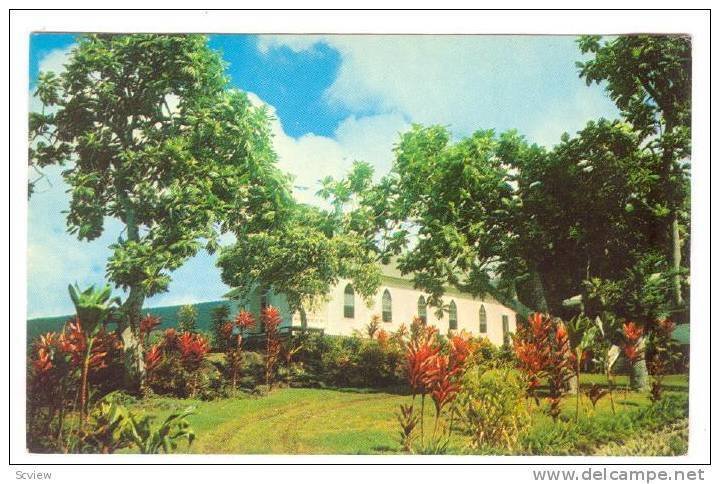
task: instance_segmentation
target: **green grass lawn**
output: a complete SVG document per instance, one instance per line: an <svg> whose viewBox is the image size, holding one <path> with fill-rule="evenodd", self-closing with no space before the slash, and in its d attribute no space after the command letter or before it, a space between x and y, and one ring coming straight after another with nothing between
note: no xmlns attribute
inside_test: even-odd
<svg viewBox="0 0 720 484"><path fill-rule="evenodd" d="M212 401L201 401L156 397L130 405L133 412L154 414L160 419L177 410L195 405L197 413L188 419L198 436L190 449L183 443L176 451L180 453L231 454L371 454L400 452L396 414L400 403L409 403L411 397L387 392L355 389L302 389L285 388L274 390L267 396L241 396ZM630 420L631 415L651 406L648 395L617 389L615 393L616 415L612 414L608 397L601 400L596 410L592 411L588 400L583 398L578 440L584 434L592 436L568 449L568 453L590 453L614 443L613 452L626 441L631 442L644 430L657 430L660 425L677 425L677 422L641 421ZM538 408L532 403L533 423L529 433L538 436L548 433L550 440L555 439L555 447L548 447L550 453L563 453L563 438L567 438L567 432L558 430L562 425L572 429L575 407L575 396L568 396L563 403L562 423L555 423L543 413L543 407ZM666 392L687 401L687 376L674 374L666 379ZM450 453L466 453L468 437L455 434L449 449ZM582 383L605 382L601 375L583 375ZM616 429L597 431L582 430L598 422ZM627 380L618 376L617 384L620 388ZM431 418L430 403L426 414Z"/></svg>

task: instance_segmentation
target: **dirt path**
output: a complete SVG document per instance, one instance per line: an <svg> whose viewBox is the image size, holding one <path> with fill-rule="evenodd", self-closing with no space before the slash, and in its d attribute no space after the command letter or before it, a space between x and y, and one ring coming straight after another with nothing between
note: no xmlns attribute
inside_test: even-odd
<svg viewBox="0 0 720 484"><path fill-rule="evenodd" d="M357 441L369 433L385 433L394 423L394 415L390 412L397 397L385 394L362 394L352 395L330 392L321 399L303 398L303 394L298 394L298 398L290 401L276 402L262 409L243 408L239 405L232 405L214 412L227 412L227 418L218 423L207 433L201 433L190 451L202 453L226 453L241 449L245 453L262 453L285 454L337 452L337 448L328 441ZM376 413L378 409L389 409L379 415Z"/></svg>

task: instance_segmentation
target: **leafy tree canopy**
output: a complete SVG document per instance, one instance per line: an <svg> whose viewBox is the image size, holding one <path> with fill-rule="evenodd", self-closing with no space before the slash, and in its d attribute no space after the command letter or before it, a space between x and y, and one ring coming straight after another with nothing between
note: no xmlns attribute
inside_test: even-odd
<svg viewBox="0 0 720 484"><path fill-rule="evenodd" d="M692 59L691 38L679 35L629 35L615 37L605 40L597 36L582 36L578 42L581 52L592 55L589 60L577 63L580 75L589 83L605 83L606 90L628 121L643 140L642 150L649 152L655 163L649 169L656 181L647 195L647 204L652 206L655 216L660 219L655 225L654 243L663 250L674 272L673 297L676 306L683 307L683 285L681 277L684 258L686 267L689 254L684 240L689 235L689 159L691 152L691 85Z"/></svg>
<svg viewBox="0 0 720 484"><path fill-rule="evenodd" d="M234 288L229 295L241 300L256 288L267 288L286 295L291 310L299 310L304 318L304 310L318 298L325 296L341 278L351 280L356 291L364 297L369 298L375 294L380 283L380 273L372 253L367 250L365 239L343 229L342 215L328 212L312 206L297 204L291 210L281 227L275 230L255 233L239 238L235 244L221 250L218 263L222 270L222 281Z"/></svg>
<svg viewBox="0 0 720 484"><path fill-rule="evenodd" d="M67 167L63 175L70 187L71 200L67 216L68 231L82 240L93 240L103 233L105 217L113 217L125 224L107 264L107 277L119 287L131 290L126 306L137 320L144 297L167 290L171 272L203 248L213 253L218 247L218 237L231 226L235 231L247 233L274 225L288 198L287 180L276 167L266 109L254 107L244 93L228 89L222 59L208 47L206 37L198 35L87 35L80 39L62 73L41 72L36 93L44 105L42 112L30 114L31 162L40 167L55 164Z"/></svg>

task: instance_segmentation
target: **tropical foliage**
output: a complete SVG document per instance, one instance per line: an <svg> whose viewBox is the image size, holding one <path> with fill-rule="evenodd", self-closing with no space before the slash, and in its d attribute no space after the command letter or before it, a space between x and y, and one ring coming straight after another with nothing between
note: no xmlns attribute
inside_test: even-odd
<svg viewBox="0 0 720 484"><path fill-rule="evenodd" d="M459 138L442 125L414 125L399 137L389 172L377 178L369 163L357 161L344 179L323 178L320 193L326 209L302 204L291 198L290 177L278 170L267 109L256 106L245 93L230 88L222 60L201 35L102 34L80 36L61 74L41 72L35 93L44 107L30 115L30 164L36 169L60 164L71 195L66 217L68 231L86 242L100 238L110 217L123 225L106 265L106 280L124 293L124 301L111 297L112 288L68 286L76 314L61 330L40 335L28 348L28 448L35 452L115 453L124 449L142 453L172 452L194 443L193 406L184 404L158 415L133 412L129 407L177 399L185 403L228 397L228 405L273 399L287 387L329 387L348 392L392 392L391 430L401 452L437 454L446 452L560 454L589 452L610 440L662 428L687 417L687 402L665 384L682 354L672 336L676 322L688 322L690 103L691 42L683 36L581 36L579 74L588 83L601 83L620 111L619 119L590 120L575 135L564 134L552 148L538 146L515 131L483 129ZM376 314L349 337L327 336L308 327L307 311L323 301L341 281L369 303L382 283L378 265L392 260L427 297L418 317L389 331ZM211 338L198 331L198 313L192 304L178 310L178 325L160 331L161 318L141 311L147 298L168 290L171 273L201 250L214 253L231 298L242 308L233 318L228 304L213 309ZM457 308L442 299L449 289L495 298L518 312L517 331L498 349L489 340L452 329L446 335L427 323L426 305L457 315ZM243 307L258 292L284 295L290 313L300 314L300 332L287 328L280 310L262 301L258 315ZM623 397L614 390L622 372L631 374ZM230 233L234 240L221 248L221 236Z"/></svg>
<svg viewBox="0 0 720 484"><path fill-rule="evenodd" d="M253 107L245 93L228 89L221 56L208 48L206 37L198 35L100 34L80 37L61 74L42 72L35 91L44 109L30 114L30 163L39 168L50 165L66 166L63 176L72 190L67 216L68 230L82 240L94 240L103 233L105 217L117 218L124 226L107 264L107 279L129 293L122 307L124 316L118 320L127 350L134 353L132 372L142 376L142 350L137 341L141 311L145 298L168 290L170 273L203 248L212 254L218 247L218 237L231 227L243 226L243 234L273 224L287 198L286 177L277 170L270 140L268 115L264 109Z"/></svg>

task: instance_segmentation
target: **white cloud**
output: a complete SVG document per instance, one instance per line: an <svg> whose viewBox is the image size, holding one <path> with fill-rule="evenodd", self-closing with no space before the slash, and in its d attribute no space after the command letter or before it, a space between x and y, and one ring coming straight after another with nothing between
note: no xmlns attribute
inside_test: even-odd
<svg viewBox="0 0 720 484"><path fill-rule="evenodd" d="M68 187L62 178L59 166L44 169L45 178L37 186L38 191L29 201L28 224L28 317L35 317L71 313L72 307L67 292L67 284L76 281L82 285L103 284L105 265L110 253L109 247L122 232L122 225L114 219L107 219L103 236L92 242L81 242L65 231L65 216L62 211L67 209L69 202ZM328 175L339 177L345 175L355 160L367 161L375 166L379 175L384 174L390 166L393 145L399 132L407 128L407 120L398 112L367 116L351 116L340 123L333 137L310 134L295 138L286 134L273 106L267 106L276 119L272 122L273 141L281 169L295 175L295 185L305 189L295 189L298 200L308 203L323 204L315 194L320 187L318 181ZM215 257L202 251L172 274L172 281L168 292L149 299L145 306L171 305L219 299L230 289L221 282L219 270L215 265ZM41 60L41 66L62 65L61 55L53 50L51 60ZM250 92L250 99L257 105L266 103ZM228 235L221 237L224 244L230 243L234 237ZM40 108L36 100L31 103L31 108Z"/></svg>
<svg viewBox="0 0 720 484"><path fill-rule="evenodd" d="M599 99L589 96L585 96L580 92L576 92L572 97L568 97L568 103L561 105L550 105L544 113L544 123L534 123L525 133L529 140L550 148L560 142L561 135L566 132L572 136L585 127L587 122L602 117L614 118L614 109L608 109L604 99Z"/></svg>
<svg viewBox="0 0 720 484"><path fill-rule="evenodd" d="M336 80L325 93L327 100L354 113L340 123L331 137L308 134L295 138L286 133L272 105L274 144L281 168L295 176L296 196L302 202L321 204L315 193L319 188L319 180L326 176L342 177L356 160L366 161L375 166L378 176L386 173L392 162L392 147L398 140L398 133L407 129L410 122L450 125L457 136L482 128L506 129L515 127L535 141L545 144L553 144L564 131L575 132L589 120L601 115L613 115L612 105L598 88L587 88L577 76L572 65L561 68L547 50L566 49L568 59L573 60L573 47L565 42L533 43L524 38L498 38L398 36L389 37L373 36L264 36L258 45L262 53L283 45L296 52L312 51L319 41L326 42L340 52L341 62ZM28 245L28 297L29 316L68 313L72 308L66 293L67 284L76 280L82 284L102 282L110 245L122 231L119 222L109 220L103 237L91 243L81 242L65 232L63 210L67 208L69 199L58 168L46 170L51 185L39 184L39 192L30 200ZM229 289L221 281L214 257L202 252L174 273L169 292L147 301L149 305L177 304L217 299ZM67 58L70 48L49 53L40 63L42 70L59 70ZM255 104L265 104L257 96L249 94Z"/></svg>
<svg viewBox="0 0 720 484"><path fill-rule="evenodd" d="M360 113L401 113L411 122L448 125L456 135L466 135L478 129L493 128L500 131L515 128L526 134L543 131L543 144L567 131L573 132L582 127L587 120L603 115L612 117L617 111L598 86L587 87L577 74L574 64L581 56L572 38L557 36L386 36L366 35L286 36L261 36L259 44L262 53L284 45L295 51L312 51L319 42L325 43L339 52L341 59L337 77L325 94L329 103Z"/></svg>
<svg viewBox="0 0 720 484"><path fill-rule="evenodd" d="M41 72L46 71L52 71L58 74L65 70L65 64L68 62L71 51L76 47L76 44L72 44L65 48L57 49L51 51L39 61L39 69Z"/></svg>
<svg viewBox="0 0 720 484"><path fill-rule="evenodd" d="M278 36L264 35L259 37L257 48L262 53L267 53L271 50L278 47L287 47L297 53L299 52L312 51L317 43L323 38L322 36L312 35L286 35Z"/></svg>
<svg viewBox="0 0 720 484"><path fill-rule="evenodd" d="M341 122L332 137L309 134L294 138L286 134L278 117L274 107L267 105L254 94L248 93L254 105L266 105L274 118L272 124L273 142L280 168L294 176L295 195L300 202L322 205L321 201L315 194L320 187L319 180L328 175L337 178L344 176L350 169L354 161L366 161L375 167L377 175L385 174L389 169L392 159L392 148L398 137L398 133L406 129L409 123L398 113L390 113L360 117L350 116Z"/></svg>
<svg viewBox="0 0 720 484"><path fill-rule="evenodd" d="M110 253L108 246L116 240L121 230L120 223L112 219L106 219L104 235L91 242L79 242L77 238L66 231L64 210L68 208L69 196L66 192L68 187L61 177L62 168L55 166L43 168L45 179L38 184L38 190L29 201L28 214L28 247L27 256L28 292L28 317L67 314L72 308L67 291L67 284L78 282L83 287L91 284L102 285L104 281L105 263Z"/></svg>
<svg viewBox="0 0 720 484"><path fill-rule="evenodd" d="M51 71L58 75L65 71L64 65L67 63L70 53L76 44L72 44L65 48L52 50L47 55L40 59L38 64L39 68L39 72L46 72ZM43 106L39 98L35 97L31 89L29 96L29 106L30 112L40 112ZM51 108L46 110L46 112L54 110Z"/></svg>

